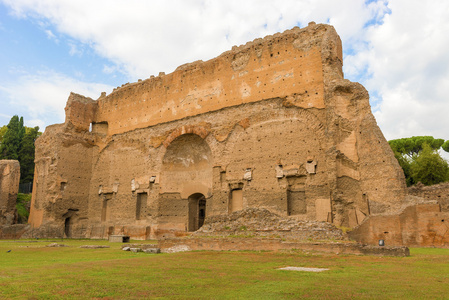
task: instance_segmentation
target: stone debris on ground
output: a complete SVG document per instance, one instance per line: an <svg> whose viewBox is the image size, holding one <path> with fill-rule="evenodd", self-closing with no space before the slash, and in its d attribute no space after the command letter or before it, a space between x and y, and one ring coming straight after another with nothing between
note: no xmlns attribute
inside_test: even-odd
<svg viewBox="0 0 449 300"><path fill-rule="evenodd" d="M298 267L293 267L289 266L289 267L280 268L277 270L283 270L298 271L315 272L320 272L327 271L330 269L322 268L316 268Z"/></svg>
<svg viewBox="0 0 449 300"><path fill-rule="evenodd" d="M126 246L122 247L122 250L125 251L130 251L136 253L141 252L155 254L161 253L161 252L160 248L157 248L153 246L155 245L148 246L150 245L143 245L140 247L131 246Z"/></svg>
<svg viewBox="0 0 449 300"><path fill-rule="evenodd" d="M184 252L191 251L191 248L189 246L185 245L178 245L165 249L163 249L163 253L171 253Z"/></svg>
<svg viewBox="0 0 449 300"><path fill-rule="evenodd" d="M47 247L68 247L68 246L64 244L52 243L46 246Z"/></svg>
<svg viewBox="0 0 449 300"><path fill-rule="evenodd" d="M150 248L148 249L144 249L143 252L147 253L151 253L156 254L161 253L161 250L158 248Z"/></svg>
<svg viewBox="0 0 449 300"><path fill-rule="evenodd" d="M110 248L110 246L100 245L83 245L78 248L81 248L95 249L104 248Z"/></svg>
<svg viewBox="0 0 449 300"><path fill-rule="evenodd" d="M283 217L263 208L249 208L232 213L229 215L220 215L208 217L205 221L205 224L197 231L192 235L197 236L258 236L267 237L290 238L297 240L335 240L339 241L344 240L348 240L346 234L341 230L331 223L319 221L307 221L299 220L294 217Z"/></svg>

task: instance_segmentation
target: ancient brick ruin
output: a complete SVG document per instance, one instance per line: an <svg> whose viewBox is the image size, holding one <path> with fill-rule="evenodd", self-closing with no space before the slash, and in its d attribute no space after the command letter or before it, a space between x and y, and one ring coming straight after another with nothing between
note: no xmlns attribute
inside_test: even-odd
<svg viewBox="0 0 449 300"><path fill-rule="evenodd" d="M368 92L359 84L343 79L341 40L332 26L311 23L305 28L296 28L242 45L206 62L200 61L180 66L171 74L162 74L117 88L109 95L103 93L97 101L72 93L67 102L65 123L49 126L36 143L36 168L30 222L36 232L73 237L105 238L113 234L126 234L137 240L164 236L181 236L200 228L207 217L226 214L246 208L264 208L282 216L290 216L299 220L326 221L345 227L354 228L370 215L397 212L405 200L406 190L403 173L371 112Z"/></svg>
<svg viewBox="0 0 449 300"><path fill-rule="evenodd" d="M20 176L20 166L19 161L15 160L0 160L0 225L13 225L17 218L16 207L16 201L19 188Z"/></svg>
<svg viewBox="0 0 449 300"><path fill-rule="evenodd" d="M351 238L360 242L370 244L376 244L379 239L387 241L389 245L399 245L433 247L449 247L449 183L443 183L431 186L425 186L420 183L416 185L408 188L406 200L401 210L395 213L375 215L371 216L364 222L348 234Z"/></svg>

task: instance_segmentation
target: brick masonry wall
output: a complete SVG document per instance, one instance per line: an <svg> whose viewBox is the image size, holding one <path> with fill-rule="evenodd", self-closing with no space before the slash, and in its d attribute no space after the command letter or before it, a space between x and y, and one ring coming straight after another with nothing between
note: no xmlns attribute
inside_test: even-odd
<svg viewBox="0 0 449 300"><path fill-rule="evenodd" d="M445 212L449 212L449 182L444 182L446 183L442 183L430 186L425 186L422 184L418 184L407 188L408 195L411 195L423 198L427 200L437 200L440 205L441 211Z"/></svg>
<svg viewBox="0 0 449 300"><path fill-rule="evenodd" d="M342 254L369 255L386 256L409 256L410 254L408 247L385 247L365 246L355 243L318 243L296 242L286 242L279 239L236 238L189 238L162 239L158 241L158 246L163 252L173 247L187 246L191 250L237 251L246 250L260 251L261 250L275 251L296 249L298 250Z"/></svg>

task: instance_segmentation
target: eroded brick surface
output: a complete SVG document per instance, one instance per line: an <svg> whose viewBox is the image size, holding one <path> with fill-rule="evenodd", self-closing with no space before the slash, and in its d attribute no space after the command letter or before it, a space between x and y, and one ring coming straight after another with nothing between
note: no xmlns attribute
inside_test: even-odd
<svg viewBox="0 0 449 300"><path fill-rule="evenodd" d="M15 160L0 160L0 225L11 225L15 222L16 218L16 203L17 195L19 190L20 174L20 166L19 161Z"/></svg>

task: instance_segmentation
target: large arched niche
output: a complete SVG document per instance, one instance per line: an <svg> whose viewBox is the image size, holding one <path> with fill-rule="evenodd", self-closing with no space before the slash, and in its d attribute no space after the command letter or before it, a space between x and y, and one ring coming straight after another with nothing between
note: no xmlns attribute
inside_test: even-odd
<svg viewBox="0 0 449 300"><path fill-rule="evenodd" d="M231 179L241 179L246 169L253 169L252 176L256 181L252 182L252 187L259 186L262 190L271 189L271 186L278 186L278 179L276 176L276 166L282 165L285 167L305 166L308 159L318 160L323 165L325 156L322 146L321 134L300 119L288 118L283 119L279 118L261 122L255 124L233 136L227 141L229 152L225 153L225 158L228 162L226 175Z"/></svg>
<svg viewBox="0 0 449 300"><path fill-rule="evenodd" d="M319 160L323 164L325 160L324 146L325 136L323 125L315 115L302 109L292 108L280 108L282 109L271 110L269 114L261 112L248 117L250 126L246 128L237 128L230 135L226 142L226 149L220 159L227 163L227 177L234 179L242 178L241 175L245 168L257 168L256 173L264 172L275 173L274 167L280 164L285 166L301 164L305 164L308 159ZM265 188L272 184L277 184L277 178L268 174L264 174L262 180L267 180L270 182L263 182L261 187Z"/></svg>
<svg viewBox="0 0 449 300"><path fill-rule="evenodd" d="M180 135L169 144L163 157L160 180L160 193L179 193L182 199L186 199L191 195L197 193L201 193L207 198L211 196L212 190L212 179L213 159L210 147L203 138L195 134L188 134Z"/></svg>
<svg viewBox="0 0 449 300"><path fill-rule="evenodd" d="M318 118L304 110L296 109L281 109L270 111L270 114L249 116L250 127L244 128L236 128L226 141L227 145L226 150L220 159L227 162L226 167L226 179L230 182L240 182L243 190L239 191L230 190L232 196L235 191L239 193L242 208L249 207L264 207L281 214L294 215L303 219L316 219L318 213L315 207L322 206L321 202L326 202L326 213L330 205L326 157L324 149L325 136L323 127ZM306 168L310 162L314 169L309 172ZM231 195L229 201L233 200Z"/></svg>

